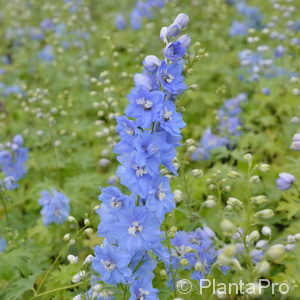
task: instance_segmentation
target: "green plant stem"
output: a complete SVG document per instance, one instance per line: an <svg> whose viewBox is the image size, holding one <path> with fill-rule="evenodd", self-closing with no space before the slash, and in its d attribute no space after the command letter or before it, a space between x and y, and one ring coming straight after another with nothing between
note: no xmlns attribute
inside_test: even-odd
<svg viewBox="0 0 300 300"><path fill-rule="evenodd" d="M72 288L76 287L83 284L85 282L81 282L79 283L78 283L62 287L51 290L38 294L34 295L31 299L35 299L39 297L44 296L49 294L54 293L58 291Z"/></svg>
<svg viewBox="0 0 300 300"><path fill-rule="evenodd" d="M9 228L9 223L8 212L7 207L5 202L5 198L4 200L2 193L0 193L0 199L2 203L4 209L4 213L7 225Z"/></svg>
<svg viewBox="0 0 300 300"><path fill-rule="evenodd" d="M56 264L62 255L65 250L69 245L68 244L64 246L52 264L43 277L37 289L37 293L39 292L45 281Z"/></svg>
<svg viewBox="0 0 300 300"><path fill-rule="evenodd" d="M37 289L37 293L39 292L45 281L56 264L62 255L65 250L69 247L69 244L66 244L62 249L50 267L47 271L43 278L42 279L40 284L38 288ZM81 230L77 231L77 232L74 237L75 240L79 235L86 227L85 225Z"/></svg>

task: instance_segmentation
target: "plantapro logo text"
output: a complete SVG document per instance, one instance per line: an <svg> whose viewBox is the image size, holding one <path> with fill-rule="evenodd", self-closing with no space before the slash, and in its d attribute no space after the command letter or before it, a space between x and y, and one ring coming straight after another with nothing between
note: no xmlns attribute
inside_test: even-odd
<svg viewBox="0 0 300 300"><path fill-rule="evenodd" d="M245 283L241 280L237 283L216 283L215 279L211 280L207 279L200 279L200 295L202 295L205 289L212 289L213 295L237 295L235 294L244 295L262 295L267 288L271 293L273 295L280 293L280 294L285 295L289 293L290 289L290 285L287 283L274 283L267 279L259 279L257 283Z"/></svg>

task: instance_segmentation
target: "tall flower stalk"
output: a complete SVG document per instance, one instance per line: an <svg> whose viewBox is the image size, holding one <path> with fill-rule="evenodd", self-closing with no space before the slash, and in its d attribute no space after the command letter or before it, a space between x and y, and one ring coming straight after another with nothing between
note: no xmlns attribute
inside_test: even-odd
<svg viewBox="0 0 300 300"><path fill-rule="evenodd" d="M165 45L163 61L153 55L146 56L143 63L144 69L142 73L135 74L134 78L135 86L128 96L129 103L124 116L118 117L116 129L120 137L120 141L116 145L114 150L120 163L116 173L120 179L121 184L129 190L131 194L127 195L114 186L103 188L99 198L102 202L101 206L98 211L101 219L98 229L99 236L104 237L103 245L95 247L95 258L93 262L93 267L101 276L101 280L109 284L119 284L125 294L130 287L131 299L157 299L157 290L152 287L153 271L159 258L168 265L169 259L169 251L163 245L165 237L161 230L161 226L167 213L171 212L175 206L168 178L160 173L163 166L174 174L178 174L172 162L181 139L181 129L185 126L180 113L176 111L176 98L186 90L183 73L184 69L184 57L191 42L190 36L186 35L179 36L187 25L189 20L188 16L180 13L169 27L162 27L160 36Z"/></svg>

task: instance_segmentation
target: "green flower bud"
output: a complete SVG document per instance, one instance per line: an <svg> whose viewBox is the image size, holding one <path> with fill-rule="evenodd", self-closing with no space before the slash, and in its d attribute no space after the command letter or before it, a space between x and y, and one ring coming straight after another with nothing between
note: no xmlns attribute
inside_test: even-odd
<svg viewBox="0 0 300 300"><path fill-rule="evenodd" d="M265 275L269 273L271 266L269 262L267 261L262 261L260 262L256 265L255 270L259 275Z"/></svg>
<svg viewBox="0 0 300 300"><path fill-rule="evenodd" d="M256 217L258 217L266 219L272 218L274 215L274 211L271 209L265 209L263 210L262 210L256 213L255 216Z"/></svg>
<svg viewBox="0 0 300 300"><path fill-rule="evenodd" d="M251 202L255 204L260 205L266 202L267 201L267 197L263 195L259 195L259 196L252 197L250 198Z"/></svg>
<svg viewBox="0 0 300 300"><path fill-rule="evenodd" d="M280 258L284 255L286 251L285 252L285 247L281 244L277 244L272 246L267 250L266 254L268 258L272 260L276 260Z"/></svg>
<svg viewBox="0 0 300 300"><path fill-rule="evenodd" d="M269 164L267 164L263 163L259 165L259 170L262 172L269 172L270 170L271 169Z"/></svg>

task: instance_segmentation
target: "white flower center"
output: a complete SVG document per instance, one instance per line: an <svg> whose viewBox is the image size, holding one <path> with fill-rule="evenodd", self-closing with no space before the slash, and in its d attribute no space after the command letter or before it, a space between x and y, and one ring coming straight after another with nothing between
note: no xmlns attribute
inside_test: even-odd
<svg viewBox="0 0 300 300"><path fill-rule="evenodd" d="M104 266L105 269L109 271L113 271L116 267L117 266L113 263L109 261L107 261L101 260L101 262Z"/></svg>
<svg viewBox="0 0 300 300"><path fill-rule="evenodd" d="M139 288L139 295L137 299L140 300L144 300L146 299L145 295L146 296L150 295L150 292L147 290L142 289L144 288Z"/></svg>
<svg viewBox="0 0 300 300"><path fill-rule="evenodd" d="M136 176L138 177L142 177L144 175L148 174L147 170L145 169L143 168L145 167L135 166L134 168L136 171Z"/></svg>
<svg viewBox="0 0 300 300"><path fill-rule="evenodd" d="M133 221L135 222L132 222L131 226L132 224L132 226L128 228L128 233L132 235L136 235L136 234L141 232L143 228L143 226L139 224L139 222L137 221Z"/></svg>
<svg viewBox="0 0 300 300"><path fill-rule="evenodd" d="M144 110L151 110L151 109L153 105L154 104L150 101L144 98L138 98L136 101L137 104L142 106Z"/></svg>
<svg viewBox="0 0 300 300"><path fill-rule="evenodd" d="M164 81L167 83L171 83L174 79L174 76L170 74L166 74L164 77Z"/></svg>
<svg viewBox="0 0 300 300"><path fill-rule="evenodd" d="M112 197L111 200L111 207L116 208L117 208L121 207L123 203L121 203L123 202L119 200L118 201L116 197Z"/></svg>
<svg viewBox="0 0 300 300"><path fill-rule="evenodd" d="M172 112L170 111L166 111L168 110L164 111L163 115L164 121L171 121L172 119Z"/></svg>

